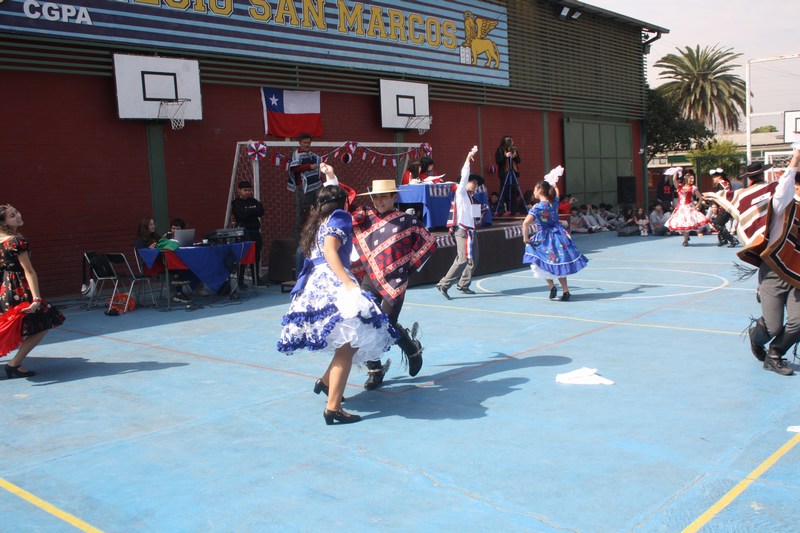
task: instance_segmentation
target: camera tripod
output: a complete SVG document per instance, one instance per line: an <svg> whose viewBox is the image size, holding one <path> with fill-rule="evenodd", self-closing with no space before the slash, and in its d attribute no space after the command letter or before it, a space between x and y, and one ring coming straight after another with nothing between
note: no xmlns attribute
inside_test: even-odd
<svg viewBox="0 0 800 533"><path fill-rule="evenodd" d="M513 195L513 186L516 186L520 199L524 198L516 175L514 171L513 162L513 155L512 157L508 157L507 170L503 185L500 194L500 198L495 209L494 215L498 215L501 205L506 202L506 210L513 213L516 209L511 203ZM509 198L506 200L504 194L507 189L509 192Z"/></svg>

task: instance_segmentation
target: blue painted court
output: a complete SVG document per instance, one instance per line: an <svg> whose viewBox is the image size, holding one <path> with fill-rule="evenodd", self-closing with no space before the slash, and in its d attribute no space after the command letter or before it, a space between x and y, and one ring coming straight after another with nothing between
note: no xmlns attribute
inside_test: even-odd
<svg viewBox="0 0 800 533"><path fill-rule="evenodd" d="M575 237L578 246L590 260L589 266L571 279L571 302L548 301L546 286L525 268L475 279L473 297L452 290L447 302L431 284L409 289L401 322L420 322L425 364L413 380L403 369L397 348L383 389L364 391L365 370L353 369L345 408L365 417L358 425L325 426L322 415L324 400L311 392L315 380L326 368L328 359L307 352L286 358L274 349L289 295L272 286L239 303L217 297L200 298L201 310L164 312L143 308L117 318L64 301L67 323L52 332L26 363L40 374L30 379L0 380L0 532L116 531L121 532L401 531L606 532L629 531L798 531L797 504L800 494L800 435L786 429L800 424L799 376L784 377L761 369L742 334L750 315L759 316L754 280L734 282L734 250L717 247L714 236L692 237L690 248L680 247L680 238L634 237L598 234ZM559 384L555 375L584 367L595 368L614 385Z"/></svg>

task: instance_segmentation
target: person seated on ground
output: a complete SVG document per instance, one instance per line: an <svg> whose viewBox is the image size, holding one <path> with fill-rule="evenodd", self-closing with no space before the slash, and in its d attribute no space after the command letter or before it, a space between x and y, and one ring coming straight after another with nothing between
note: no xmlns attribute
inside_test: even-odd
<svg viewBox="0 0 800 533"><path fill-rule="evenodd" d="M638 223L637 225L634 211L632 207L627 207L622 210L622 212L618 218L617 225L617 230L618 236L625 236L640 235L640 230Z"/></svg>
<svg viewBox="0 0 800 533"><path fill-rule="evenodd" d="M596 230L589 222L587 218L581 214L579 208L574 205L571 209L569 221L569 231L573 233L594 233Z"/></svg>
<svg viewBox="0 0 800 533"><path fill-rule="evenodd" d="M402 180L402 185L414 184L418 184L423 182L423 180L420 176L421 172L421 165L420 161L412 161L409 165L406 171L403 175Z"/></svg>
<svg viewBox="0 0 800 533"><path fill-rule="evenodd" d="M156 226L155 221L151 218L143 218L140 222L137 231L135 246L137 249L144 248L155 248L160 238L156 232Z"/></svg>
<svg viewBox="0 0 800 533"><path fill-rule="evenodd" d="M654 205L649 217L650 229L654 236L664 236L670 233L669 229L665 225L666 221L670 218L672 212L664 212L663 206L660 202L656 202Z"/></svg>
<svg viewBox="0 0 800 533"><path fill-rule="evenodd" d="M595 231L608 231L608 227L607 227L605 222L602 218L598 216L594 208L593 204L583 204L580 206L581 214L586 217L591 226L599 228Z"/></svg>
<svg viewBox="0 0 800 533"><path fill-rule="evenodd" d="M499 193L495 191L494 191L490 193L489 200L489 207L492 213L496 212L498 206L499 200Z"/></svg>
<svg viewBox="0 0 800 533"><path fill-rule="evenodd" d="M634 217L636 223L639 228L641 236L648 236L649 232L649 218L645 213L643 207L637 207Z"/></svg>
<svg viewBox="0 0 800 533"><path fill-rule="evenodd" d="M571 213L572 204L576 203L577 199L573 196L569 194L566 194L561 197L561 201L558 207L558 215L570 215Z"/></svg>
<svg viewBox="0 0 800 533"><path fill-rule="evenodd" d="M616 229L617 223L617 217L609 210L613 207L609 204L599 203L596 215L603 221L605 226L610 230Z"/></svg>
<svg viewBox="0 0 800 533"><path fill-rule="evenodd" d="M524 212L526 212L532 208L534 204L538 201L534 196L534 191L530 189L524 192L523 197Z"/></svg>

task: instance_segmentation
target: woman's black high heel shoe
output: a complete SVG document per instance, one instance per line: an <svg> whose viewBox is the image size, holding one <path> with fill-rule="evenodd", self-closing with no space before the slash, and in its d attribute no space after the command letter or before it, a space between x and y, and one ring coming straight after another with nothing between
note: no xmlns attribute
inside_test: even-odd
<svg viewBox="0 0 800 533"><path fill-rule="evenodd" d="M570 300L570 292L564 292L561 297L560 300L565 302Z"/></svg>
<svg viewBox="0 0 800 533"><path fill-rule="evenodd" d="M329 387L325 383L318 379L315 383L313 390L314 394L320 394L321 391L328 397L329 391ZM346 398L342 397L341 401L343 404L346 400Z"/></svg>
<svg viewBox="0 0 800 533"><path fill-rule="evenodd" d="M325 409L323 413L324 418L327 425L333 425L335 421L342 424L354 423L360 421L361 417L358 415L354 415L346 412L340 409L337 411L332 411Z"/></svg>
<svg viewBox="0 0 800 533"><path fill-rule="evenodd" d="M550 300L552 300L556 298L557 294L557 289L556 287L552 287L550 290L549 297Z"/></svg>
<svg viewBox="0 0 800 533"><path fill-rule="evenodd" d="M20 370L18 366L13 366L9 364L5 364L5 371L8 379L19 378L25 378L34 376L37 372L31 371L24 372Z"/></svg>

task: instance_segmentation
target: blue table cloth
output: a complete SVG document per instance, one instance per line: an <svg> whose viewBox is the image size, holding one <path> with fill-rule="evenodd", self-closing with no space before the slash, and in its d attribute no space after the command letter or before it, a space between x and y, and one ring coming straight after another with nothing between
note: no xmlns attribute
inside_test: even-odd
<svg viewBox="0 0 800 533"><path fill-rule="evenodd" d="M398 204L422 204L423 208L422 213L424 224L427 229L446 226L450 207L455 194L450 190L456 183L448 182L440 184L413 184L398 187ZM480 203L488 206L488 194L484 191L475 193L474 198ZM492 225L492 217L489 209L485 209L481 225Z"/></svg>
<svg viewBox="0 0 800 533"><path fill-rule="evenodd" d="M146 248L138 250L143 262L148 268L152 268L162 253L166 254L166 265L169 270L182 269L187 269L194 273L211 291L218 291L226 281L235 263L247 264L252 261L251 252L254 243L250 241L245 242L215 245L210 246L182 247L174 251L170 251ZM172 254L184 264L185 268L181 267L180 263L171 261L169 255Z"/></svg>

